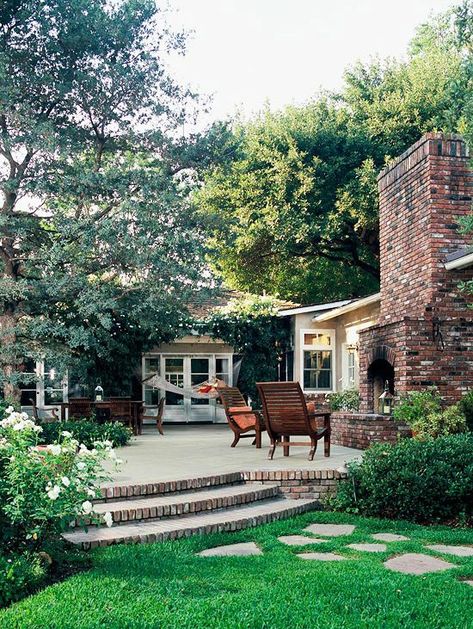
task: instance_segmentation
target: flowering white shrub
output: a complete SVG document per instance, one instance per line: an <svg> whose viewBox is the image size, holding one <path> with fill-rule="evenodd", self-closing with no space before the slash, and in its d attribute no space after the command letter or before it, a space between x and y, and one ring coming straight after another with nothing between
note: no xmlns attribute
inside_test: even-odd
<svg viewBox="0 0 473 629"><path fill-rule="evenodd" d="M39 445L38 440L42 429L24 413L19 413L9 406L5 418L0 421L0 529L2 533L2 545L10 549L24 546L37 547L47 538L55 537L74 523L85 526L95 523L104 523L108 526L113 525L111 513L100 516L94 513L93 500L100 496L100 485L109 478L103 469L103 463L107 458L119 462L109 441L94 443L92 450L75 440L70 432L64 430L56 443Z"/></svg>

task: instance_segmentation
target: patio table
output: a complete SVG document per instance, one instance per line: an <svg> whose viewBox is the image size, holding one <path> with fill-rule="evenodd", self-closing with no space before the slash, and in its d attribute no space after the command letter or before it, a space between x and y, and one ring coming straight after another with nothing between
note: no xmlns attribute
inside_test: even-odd
<svg viewBox="0 0 473 629"><path fill-rule="evenodd" d="M140 400L130 400L131 410L131 427L135 436L142 434L143 416L143 406L144 402ZM101 423L105 421L110 421L111 417L111 412L114 402L112 401L102 400L104 401L91 401L91 405L98 413L96 414L101 416L99 420ZM61 405L61 420L64 421L66 417L66 410L69 406L69 402L63 402Z"/></svg>

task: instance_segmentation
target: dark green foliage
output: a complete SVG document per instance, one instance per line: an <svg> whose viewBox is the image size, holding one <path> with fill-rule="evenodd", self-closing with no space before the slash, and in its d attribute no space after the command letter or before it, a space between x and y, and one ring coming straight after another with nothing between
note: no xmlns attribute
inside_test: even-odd
<svg viewBox="0 0 473 629"><path fill-rule="evenodd" d="M31 593L38 587L46 582L47 576L47 563L40 556L31 554L12 554L5 555L0 554L0 607L4 607L13 602L21 599Z"/></svg>
<svg viewBox="0 0 473 629"><path fill-rule="evenodd" d="M331 394L329 398L329 403L331 411L351 411L356 412L359 410L360 400L359 390L355 389L346 389L346 390L336 393Z"/></svg>
<svg viewBox="0 0 473 629"><path fill-rule="evenodd" d="M465 417L469 430L473 432L473 391L469 391L468 393L463 396L459 403L459 406Z"/></svg>
<svg viewBox="0 0 473 629"><path fill-rule="evenodd" d="M468 433L424 441L405 439L396 444L375 444L366 451L361 462L349 464L349 479L341 484L337 495L330 503L335 508L366 515L409 520L422 523L447 522L454 520L472 521L473 515L473 435Z"/></svg>
<svg viewBox="0 0 473 629"><path fill-rule="evenodd" d="M75 421L55 422L47 423L43 424L43 431L40 435L40 442L46 444L53 443L59 439L62 431L66 431L71 432L74 438L89 448L94 448L94 441L111 441L114 447L119 447L124 446L129 442L132 435L131 429L118 422L108 422L103 424L99 424L92 420L84 419Z"/></svg>
<svg viewBox="0 0 473 629"><path fill-rule="evenodd" d="M432 413L437 413L441 411L442 405L442 399L437 390L416 391L411 391L397 402L393 410L393 418L404 422L411 427L416 423L423 420L427 416Z"/></svg>
<svg viewBox="0 0 473 629"><path fill-rule="evenodd" d="M470 629L473 588L459 582L460 578L473 578L473 557L454 557L457 568L419 577L400 574L386 569L383 564L386 559L402 552L434 554L424 547L429 544L472 544L472 531L442 527L422 527L404 522L361 518L337 513L312 512L298 517L243 531L197 536L187 539L147 545L121 545L92 552L93 568L43 591L0 613L0 627L7 629L69 629L75 628L140 629L370 629ZM277 538L281 535L298 534L308 525L315 522L352 523L356 527L353 535L330 539L325 543L310 549L319 552L336 552L350 559L336 562L304 561L295 555L310 548L284 546ZM207 547L254 540L263 551L262 557L199 557L194 555ZM385 553L363 553L347 548L347 544L367 542L372 534L383 531L404 534L410 541L390 543Z"/></svg>

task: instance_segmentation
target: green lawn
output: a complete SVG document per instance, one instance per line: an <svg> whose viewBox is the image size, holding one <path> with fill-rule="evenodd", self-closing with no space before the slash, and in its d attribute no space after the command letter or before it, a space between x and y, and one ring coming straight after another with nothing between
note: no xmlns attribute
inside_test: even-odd
<svg viewBox="0 0 473 629"><path fill-rule="evenodd" d="M102 627L113 628L266 628L270 629L323 628L346 629L401 627L430 629L473 628L473 588L457 580L462 577L473 578L473 557L466 558L441 556L459 566L446 572L419 576L398 574L384 569L383 560L399 552L430 552L422 548L424 543L473 544L473 531L448 529L444 527L424 527L403 523L360 518L338 514L318 512L237 533L199 537L161 544L111 547L94 552L92 569L46 589L0 613L0 627L74 629ZM277 541L277 535L298 533L308 524L316 521L354 523L357 527L353 536L333 539L326 544L305 548L316 551L336 551L354 559L346 562L307 562L294 555L302 548L286 546ZM210 546L255 540L265 552L263 556L248 557L206 558L196 557L194 553ZM375 532L393 532L408 535L412 541L389 544L389 552L381 554L362 553L343 548L347 543L369 541L369 535Z"/></svg>

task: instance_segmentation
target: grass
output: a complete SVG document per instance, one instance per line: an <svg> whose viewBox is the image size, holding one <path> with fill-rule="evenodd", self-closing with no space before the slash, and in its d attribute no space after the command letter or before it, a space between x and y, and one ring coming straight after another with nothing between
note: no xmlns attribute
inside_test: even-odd
<svg viewBox="0 0 473 629"><path fill-rule="evenodd" d="M359 518L342 514L317 512L236 533L215 534L160 544L110 547L93 552L93 568L50 587L0 613L0 627L73 629L109 628L276 629L281 628L358 629L370 627L422 629L473 628L473 588L458 580L467 577L473 579L473 558L439 556L457 565L453 570L421 576L405 575L388 571L383 565L384 559L402 552L421 552L435 554L422 547L426 543L473 544L473 531L440 527L423 527L403 522ZM303 548L285 546L276 539L278 535L300 533L304 527L313 522L340 522L357 524L352 536L333 539L323 545L323 551L337 551L353 560L344 562L315 562L302 560L294 555ZM242 541L256 541L264 552L263 556L247 557L203 558L195 556L196 552L212 546ZM348 543L370 541L369 535L376 532L393 532L408 535L411 541L388 544L388 553L368 554L344 548ZM303 549L322 551L322 545Z"/></svg>

